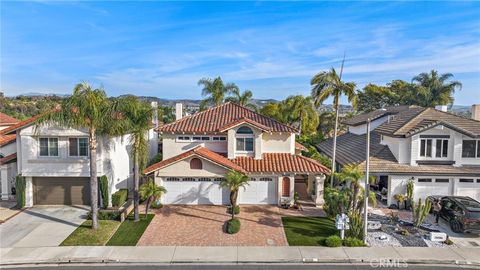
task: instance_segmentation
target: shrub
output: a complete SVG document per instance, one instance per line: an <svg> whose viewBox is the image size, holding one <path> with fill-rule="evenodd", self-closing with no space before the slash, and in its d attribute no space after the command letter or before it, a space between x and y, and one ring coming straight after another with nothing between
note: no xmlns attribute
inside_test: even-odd
<svg viewBox="0 0 480 270"><path fill-rule="evenodd" d="M346 237L343 241L343 245L349 247L359 247L366 246L364 242L361 240L357 238L350 237Z"/></svg>
<svg viewBox="0 0 480 270"><path fill-rule="evenodd" d="M239 205L236 205L234 208L234 214L237 215L240 213L240 209ZM232 214L232 206L229 206L227 209L227 213L230 214Z"/></svg>
<svg viewBox="0 0 480 270"><path fill-rule="evenodd" d="M227 222L227 233L231 234L235 234L236 233L240 230L240 226L241 224L239 219L235 218L230 220Z"/></svg>
<svg viewBox="0 0 480 270"><path fill-rule="evenodd" d="M335 235L331 235L325 239L325 244L329 247L340 247L342 244L342 240L339 236Z"/></svg>
<svg viewBox="0 0 480 270"><path fill-rule="evenodd" d="M126 201L128 197L128 189L121 189L119 190L113 194L112 195L112 205L115 207L119 207L123 205Z"/></svg>
<svg viewBox="0 0 480 270"><path fill-rule="evenodd" d="M107 208L109 204L108 187L108 180L107 176L104 175L100 177L99 185L103 208Z"/></svg>
<svg viewBox="0 0 480 270"><path fill-rule="evenodd" d="M404 236L409 236L410 234L410 232L406 229L402 229L398 231L400 232L399 233Z"/></svg>
<svg viewBox="0 0 480 270"><path fill-rule="evenodd" d="M454 244L452 240L448 238L444 241L444 244L449 245L453 245Z"/></svg>
<svg viewBox="0 0 480 270"><path fill-rule="evenodd" d="M162 161L162 153L159 153L156 155L149 161L147 166L149 166L159 162Z"/></svg>
<svg viewBox="0 0 480 270"><path fill-rule="evenodd" d="M160 200L156 200L152 202L151 207L151 208L158 209L162 208L163 206L163 204L161 204Z"/></svg>
<svg viewBox="0 0 480 270"><path fill-rule="evenodd" d="M97 218L100 220L120 220L121 213L120 212L112 211L103 211L99 210L97 214ZM87 219L91 220L92 216L92 212L90 210L87 215Z"/></svg>
<svg viewBox="0 0 480 270"><path fill-rule="evenodd" d="M364 229L362 215L354 212L352 212L348 215L349 217L350 223L350 229L346 231L346 236L349 237L361 239L363 240L363 231Z"/></svg>
<svg viewBox="0 0 480 270"><path fill-rule="evenodd" d="M25 178L19 175L16 178L16 197L17 207L20 208L21 208L25 207L26 201L25 193L26 185Z"/></svg>

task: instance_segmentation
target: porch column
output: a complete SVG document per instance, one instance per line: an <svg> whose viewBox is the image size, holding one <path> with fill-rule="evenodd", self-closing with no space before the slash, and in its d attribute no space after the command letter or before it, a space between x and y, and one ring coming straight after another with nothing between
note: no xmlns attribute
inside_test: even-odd
<svg viewBox="0 0 480 270"><path fill-rule="evenodd" d="M0 167L0 171L1 187L1 199L4 200L8 200L9 193L8 184L8 169L7 165L4 165Z"/></svg>
<svg viewBox="0 0 480 270"><path fill-rule="evenodd" d="M33 184L32 177L25 177L26 186L25 193L25 207L32 207L33 205Z"/></svg>
<svg viewBox="0 0 480 270"><path fill-rule="evenodd" d="M316 190L315 199L315 203L318 207L319 206L324 204L324 182L326 178L327 177L323 174L315 176L315 182Z"/></svg>

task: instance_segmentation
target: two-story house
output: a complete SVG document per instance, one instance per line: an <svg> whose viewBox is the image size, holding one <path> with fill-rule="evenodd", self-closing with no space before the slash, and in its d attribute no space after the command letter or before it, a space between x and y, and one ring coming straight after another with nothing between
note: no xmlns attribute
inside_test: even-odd
<svg viewBox="0 0 480 270"><path fill-rule="evenodd" d="M16 137L15 151L16 171L15 175L20 175L26 178L26 206L39 205L90 205L90 177L89 144L88 131L84 129L76 129L50 125L36 125L36 121L40 116L35 116L26 120L19 122L0 131L0 136L7 136L12 135ZM132 147L128 134L124 136L112 137L102 136L97 139L97 176L107 175L109 183L109 196L121 188L131 189L133 185L133 162L131 156ZM150 158L156 154L157 144L157 135L152 128L148 133Z"/></svg>
<svg viewBox="0 0 480 270"><path fill-rule="evenodd" d="M308 192L318 205L323 202L323 182L329 170L316 161L297 154L295 141L296 129L234 103L226 103L182 118L182 106L177 103L176 110L177 121L161 126L157 129L163 140L163 160L145 169L144 173L153 176L157 184L164 186L168 190L162 199L164 204L229 204L229 190L220 188L219 184L228 172L232 170L244 173L251 179L245 189L239 189L239 204L279 204L286 201L292 201L295 190L295 177L302 176L306 181Z"/></svg>
<svg viewBox="0 0 480 270"><path fill-rule="evenodd" d="M415 181L414 193L414 199L423 198L430 195L450 195L469 196L480 201L480 121L474 117L478 117L479 104L472 107L472 119L462 117L446 112L446 106L439 106L435 109L415 106L404 106L390 107L358 115L344 122L348 127L348 132L338 137L336 160L338 168L350 164L358 164L364 170L366 157L366 128L368 119L371 124L370 161L370 173L379 179L379 187L387 189L387 204L397 203L393 198L395 194L405 194L407 181ZM333 144L331 139L318 144L318 150L331 157Z"/></svg>

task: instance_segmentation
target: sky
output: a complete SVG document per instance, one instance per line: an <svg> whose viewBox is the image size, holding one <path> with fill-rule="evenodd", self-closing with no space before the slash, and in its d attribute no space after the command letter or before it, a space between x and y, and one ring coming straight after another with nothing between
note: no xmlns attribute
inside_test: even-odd
<svg viewBox="0 0 480 270"><path fill-rule="evenodd" d="M455 79L463 83L463 89L455 93L455 105L469 105L480 102L480 2L216 2L154 2L150 1L130 2L50 2L46 1L22 2L1 2L0 3L0 90L8 96L29 93L46 93L69 94L77 82L85 81L97 87L102 86L111 97L126 94L154 96L170 99L201 99L201 87L196 84L200 78L221 76L225 82L234 82L243 90L251 90L257 99L282 99L290 95L311 93L310 79L317 73L334 67L339 70L344 52L346 56L343 79L355 82L359 89L369 83L384 85L394 79L410 80L417 74L435 69L442 73L452 73Z"/></svg>

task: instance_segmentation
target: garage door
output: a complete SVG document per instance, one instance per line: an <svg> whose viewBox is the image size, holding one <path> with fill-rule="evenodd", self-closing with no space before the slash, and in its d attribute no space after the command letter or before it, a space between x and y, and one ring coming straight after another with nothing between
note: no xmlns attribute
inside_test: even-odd
<svg viewBox="0 0 480 270"><path fill-rule="evenodd" d="M459 179L457 183L456 194L458 196L467 196L472 198L478 201L480 201L480 181L478 182L477 183L475 179L470 179L464 178L466 179Z"/></svg>
<svg viewBox="0 0 480 270"><path fill-rule="evenodd" d="M433 195L451 195L451 185L452 179L446 178L419 178L416 183L414 189L414 199L417 200L420 198L423 200L428 196Z"/></svg>
<svg viewBox="0 0 480 270"><path fill-rule="evenodd" d="M250 181L248 186L244 189L240 189L239 196L239 204L277 204L277 194L276 181L272 178L265 177L263 178L255 178Z"/></svg>
<svg viewBox="0 0 480 270"><path fill-rule="evenodd" d="M90 205L90 197L89 178L75 177L33 177L33 197L35 205Z"/></svg>
<svg viewBox="0 0 480 270"><path fill-rule="evenodd" d="M219 184L221 179L205 178L185 178L167 177L163 182L163 186L166 188L167 192L163 197L163 202L166 204L214 204L216 205L229 204L229 191L224 188L220 188Z"/></svg>

